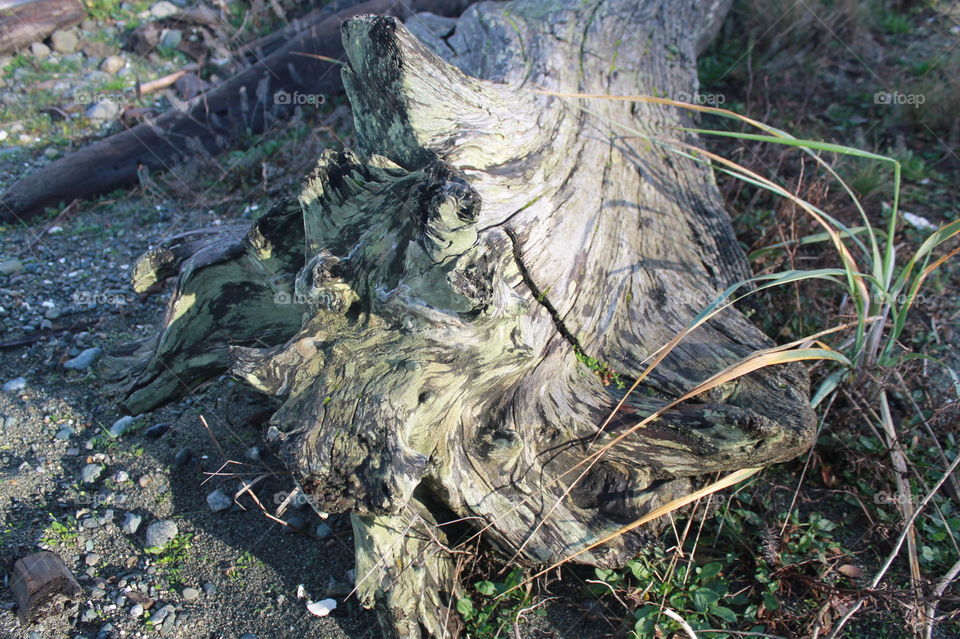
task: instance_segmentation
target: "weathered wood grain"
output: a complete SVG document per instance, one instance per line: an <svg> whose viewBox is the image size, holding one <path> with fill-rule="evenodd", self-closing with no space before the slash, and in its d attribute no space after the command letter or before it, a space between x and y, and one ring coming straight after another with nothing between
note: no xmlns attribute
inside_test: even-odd
<svg viewBox="0 0 960 639"><path fill-rule="evenodd" d="M709 171L648 141L624 136L623 124L649 138L680 136L689 116L660 105L609 101L569 102L537 93L536 89L613 95L690 93L696 90L696 54L726 3L531 1L473 5L446 40L388 17L361 16L345 24L343 82L356 113L357 150L324 153L295 205L281 203L242 239L212 240L220 261L181 265L176 293L153 353L126 378L139 380L124 401L134 413L171 398L174 388L151 380L158 360L181 375L197 375L195 359L216 353L217 371L230 362L230 372L284 402L272 419L278 446L298 482L320 510L353 512L359 562L358 578L361 597L376 604L390 636L450 636L448 603L458 590L439 523L466 517L496 546L534 564L554 561L692 489L707 474L790 459L808 446L814 431L805 372L798 365L761 370L672 410L612 447L589 468L583 460L629 427L723 368L771 342L738 311L726 311L679 344L603 431L599 429L623 394L579 361L576 352L606 363L627 379L726 287L750 274ZM213 310L236 303L235 282L245 285L244 299L292 301L232 315L177 315L186 290ZM648 538L639 530L577 558L599 566L621 566ZM236 343L280 318L289 332L268 348ZM173 271L167 253L137 269L145 283ZM226 355L223 336L209 333L210 323L235 337Z"/></svg>

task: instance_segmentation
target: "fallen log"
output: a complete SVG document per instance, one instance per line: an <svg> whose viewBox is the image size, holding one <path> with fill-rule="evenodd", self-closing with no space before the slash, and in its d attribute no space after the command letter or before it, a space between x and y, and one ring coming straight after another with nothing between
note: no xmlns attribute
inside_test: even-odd
<svg viewBox="0 0 960 639"><path fill-rule="evenodd" d="M7 53L27 46L34 42L43 40L55 30L72 26L81 22L86 14L84 7L78 0L1 0L0 5L0 53Z"/></svg>
<svg viewBox="0 0 960 639"><path fill-rule="evenodd" d="M369 0L308 26L267 57L190 101L184 110L172 109L152 121L145 122L82 148L26 175L0 197L0 220L5 222L24 221L63 202L93 197L136 182L139 167L161 172L181 161L198 143L211 155L230 147L238 135L262 133L279 120L289 117L300 104L297 100L284 98L298 95L327 96L339 93L342 88L337 60L344 54L338 28L346 20L359 14L376 13L406 18L414 12L427 11L441 15L459 15L471 0L413 0L409 2L390 0Z"/></svg>
<svg viewBox="0 0 960 639"><path fill-rule="evenodd" d="M357 151L325 152L298 197L281 202L247 229L208 230L172 239L144 256L135 270L138 291L175 274L176 286L159 331L105 364L122 406L132 414L149 410L226 371L282 402L266 434L315 508L323 512L350 512L355 533L357 592L365 604L375 606L387 637L457 636L456 525L484 531L485 539L525 563L552 563L698 487L712 473L757 467L791 458L809 446L815 429L806 373L797 365L761 369L669 409L668 405L711 375L771 344L739 311L726 310L681 342L626 400L613 371L629 385L648 360L726 287L750 274L710 172L700 163L635 138L674 136L691 118L664 105L599 100L580 105L535 91L620 95L695 93L697 54L722 17L729 3L645 0L517 1L474 5L458 20L454 34L442 40L410 20L408 29L391 17L361 16L344 23L343 36L349 62L341 71L357 128ZM621 566L650 540L645 530L634 530L577 557L577 561L604 567ZM625 430L661 410L658 417L627 437Z"/></svg>

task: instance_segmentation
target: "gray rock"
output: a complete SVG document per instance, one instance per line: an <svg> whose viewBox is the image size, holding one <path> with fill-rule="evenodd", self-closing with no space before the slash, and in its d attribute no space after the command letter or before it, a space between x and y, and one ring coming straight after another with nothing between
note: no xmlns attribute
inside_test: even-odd
<svg viewBox="0 0 960 639"><path fill-rule="evenodd" d="M81 472L81 481L85 483L94 483L99 479L104 469L103 465L92 463L84 466Z"/></svg>
<svg viewBox="0 0 960 639"><path fill-rule="evenodd" d="M83 370L91 366L100 356L102 352L102 349L98 347L93 347L85 350L75 357L65 362L63 366L68 369L75 370Z"/></svg>
<svg viewBox="0 0 960 639"><path fill-rule="evenodd" d="M28 383L24 377L19 377L4 383L3 390L7 392L17 392L24 389Z"/></svg>
<svg viewBox="0 0 960 639"><path fill-rule="evenodd" d="M88 607L82 612L80 619L81 622L89 622L94 620L97 616L96 610L92 607Z"/></svg>
<svg viewBox="0 0 960 639"><path fill-rule="evenodd" d="M333 533L331 529L326 523L321 523L317 525L315 533L316 537L321 540L325 539L331 536Z"/></svg>
<svg viewBox="0 0 960 639"><path fill-rule="evenodd" d="M150 8L150 14L155 18L162 19L170 16L178 12L179 10L176 6L167 0L163 0L154 4Z"/></svg>
<svg viewBox="0 0 960 639"><path fill-rule="evenodd" d="M165 30L158 45L164 48L171 49L175 49L182 42L182 31L175 29Z"/></svg>
<svg viewBox="0 0 960 639"><path fill-rule="evenodd" d="M131 607L129 612L130 616L134 618L138 618L142 616L144 612L144 607L138 603Z"/></svg>
<svg viewBox="0 0 960 639"><path fill-rule="evenodd" d="M128 534L135 534L139 528L143 518L139 515L131 512L132 513L127 513L121 527L122 531Z"/></svg>
<svg viewBox="0 0 960 639"><path fill-rule="evenodd" d="M31 44L31 52L33 56L40 59L44 59L48 57L51 52L50 48L41 42L35 42Z"/></svg>
<svg viewBox="0 0 960 639"><path fill-rule="evenodd" d="M174 629L176 621L176 613L172 613L167 616L162 625L160 631L160 635L167 635L171 633Z"/></svg>
<svg viewBox="0 0 960 639"><path fill-rule="evenodd" d="M174 465L177 467L181 467L187 465L193 459L193 455L192 451L188 448L184 447L179 450L176 455L174 461Z"/></svg>
<svg viewBox="0 0 960 639"><path fill-rule="evenodd" d="M155 626L163 623L167 617L175 612L175 607L171 604L167 604L157 610L152 616L151 619Z"/></svg>
<svg viewBox="0 0 960 639"><path fill-rule="evenodd" d="M65 427L60 429L54 437L58 440L65 441L70 439L74 434L75 430L69 427Z"/></svg>
<svg viewBox="0 0 960 639"><path fill-rule="evenodd" d="M129 480L129 475L125 470L121 470L114 473L113 479L117 484L123 483Z"/></svg>
<svg viewBox="0 0 960 639"><path fill-rule="evenodd" d="M126 66L126 62L123 57L116 55L112 55L105 58L103 62L100 66L101 70L112 75L116 74Z"/></svg>
<svg viewBox="0 0 960 639"><path fill-rule="evenodd" d="M0 274L7 275L12 275L22 270L23 266L21 262L17 259L11 259L0 262Z"/></svg>
<svg viewBox="0 0 960 639"><path fill-rule="evenodd" d="M152 523L147 529L145 546L148 548L165 548L177 535L179 531L176 523L170 520L162 520Z"/></svg>
<svg viewBox="0 0 960 639"><path fill-rule="evenodd" d="M112 634L114 627L111 623L105 623L100 629L97 636L97 639L107 639L112 636Z"/></svg>
<svg viewBox="0 0 960 639"><path fill-rule="evenodd" d="M207 582L203 584L202 588L204 592L208 596L212 596L217 593L217 589L216 585L211 582Z"/></svg>
<svg viewBox="0 0 960 639"><path fill-rule="evenodd" d="M183 588L182 596L185 601L193 601L197 600L200 596L200 591L196 589L191 587Z"/></svg>
<svg viewBox="0 0 960 639"><path fill-rule="evenodd" d="M101 560L101 555L97 553L89 553L84 557L84 562L89 566L94 566L98 564Z"/></svg>
<svg viewBox="0 0 960 639"><path fill-rule="evenodd" d="M220 512L229 509L233 503L233 499L227 495L221 490L221 489L217 489L207 495L207 503L212 512Z"/></svg>
<svg viewBox="0 0 960 639"><path fill-rule="evenodd" d="M85 114L88 119L92 121L105 121L115 119L119 113L120 109L119 104L113 100L101 100L87 108Z"/></svg>
<svg viewBox="0 0 960 639"><path fill-rule="evenodd" d="M114 438L118 438L124 435L134 423L134 418L130 416L124 416L114 422L114 423L109 430L110 435Z"/></svg>
<svg viewBox="0 0 960 639"><path fill-rule="evenodd" d="M286 520L287 526L285 529L286 532L294 532L302 530L305 526L306 522L304 518L298 515L294 515Z"/></svg>
<svg viewBox="0 0 960 639"><path fill-rule="evenodd" d="M52 33L50 37L53 49L59 53L71 53L75 51L78 45L78 38L74 32L66 30L57 30Z"/></svg>
<svg viewBox="0 0 960 639"><path fill-rule="evenodd" d="M251 633L245 633L241 635L238 639L258 639L256 634Z"/></svg>
<svg viewBox="0 0 960 639"><path fill-rule="evenodd" d="M157 424L150 427L144 433L146 437L153 439L157 439L161 437L170 430L170 424L160 423L162 424Z"/></svg>

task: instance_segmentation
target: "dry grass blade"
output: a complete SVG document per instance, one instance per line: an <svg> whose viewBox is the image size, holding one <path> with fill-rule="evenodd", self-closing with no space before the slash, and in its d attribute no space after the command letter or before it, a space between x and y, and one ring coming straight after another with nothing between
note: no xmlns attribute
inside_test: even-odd
<svg viewBox="0 0 960 639"><path fill-rule="evenodd" d="M570 561L580 555L606 543L636 528L696 501L706 496L735 484L759 472L763 468L750 468L736 471L713 483L685 496L671 501L655 509L649 513L599 540L592 543L560 560L498 596L505 594L530 582Z"/></svg>

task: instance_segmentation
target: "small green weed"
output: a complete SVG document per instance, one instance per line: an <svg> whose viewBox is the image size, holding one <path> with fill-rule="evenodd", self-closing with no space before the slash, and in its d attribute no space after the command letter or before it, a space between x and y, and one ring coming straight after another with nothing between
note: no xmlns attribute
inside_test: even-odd
<svg viewBox="0 0 960 639"><path fill-rule="evenodd" d="M41 543L48 547L54 547L60 544L65 544L74 542L78 538L77 525L76 519L72 517L65 518L63 522L59 521L52 513L48 513L51 521L45 528L41 539Z"/></svg>
<svg viewBox="0 0 960 639"><path fill-rule="evenodd" d="M511 570L502 583L486 580L475 582L473 595L466 594L457 601L456 609L466 623L467 635L473 639L498 637L517 620L520 612L529 604L531 597L529 589L515 588L524 581L524 571L518 567ZM543 614L543 609L537 609L533 614Z"/></svg>
<svg viewBox="0 0 960 639"><path fill-rule="evenodd" d="M605 363L601 362L595 358L587 356L584 352L575 346L574 352L578 361L585 365L596 374L605 387L612 384L619 389L625 389L626 385L622 378L611 368Z"/></svg>

